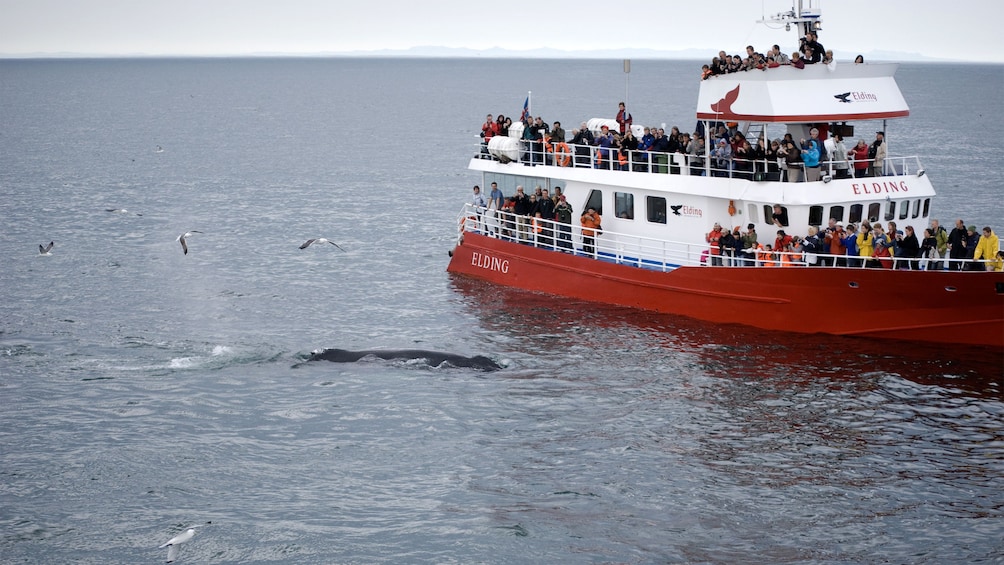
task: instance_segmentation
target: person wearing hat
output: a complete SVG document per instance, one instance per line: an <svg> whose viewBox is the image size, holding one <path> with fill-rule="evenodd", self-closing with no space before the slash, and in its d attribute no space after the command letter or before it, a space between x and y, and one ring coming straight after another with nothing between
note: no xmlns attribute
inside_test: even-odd
<svg viewBox="0 0 1004 565"><path fill-rule="evenodd" d="M877 131L875 141L870 145L868 155L872 163L872 176L878 177L884 175L884 160L887 154L886 144L884 142L884 131Z"/></svg>
<svg viewBox="0 0 1004 565"><path fill-rule="evenodd" d="M706 236L706 240L710 247L709 252L712 266L722 266L722 262L720 241L724 234L721 226L717 221L714 225L712 230Z"/></svg>
<svg viewBox="0 0 1004 565"><path fill-rule="evenodd" d="M558 230L558 239L557 244L559 248L566 252L571 252L573 248L571 240L571 223L573 211L572 207L568 204L564 194L558 195L558 201L554 208L554 219L557 224ZM560 189L555 187L556 192Z"/></svg>
<svg viewBox="0 0 1004 565"><path fill-rule="evenodd" d="M745 259L744 264L748 266L756 266L756 255L758 250L762 249L759 245L757 235L755 228L755 224L749 223L747 227L747 231L741 236L742 248L741 254Z"/></svg>
<svg viewBox="0 0 1004 565"><path fill-rule="evenodd" d="M965 264L965 270L970 271L981 271L986 269L982 265L982 264L974 260L977 247L981 238L975 225L970 225L967 227L966 242L966 252L965 259L971 260Z"/></svg>

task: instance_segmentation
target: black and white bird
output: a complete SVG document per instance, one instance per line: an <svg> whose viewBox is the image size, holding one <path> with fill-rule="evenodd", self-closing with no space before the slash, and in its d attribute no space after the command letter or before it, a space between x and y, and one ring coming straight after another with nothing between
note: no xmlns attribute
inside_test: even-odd
<svg viewBox="0 0 1004 565"><path fill-rule="evenodd" d="M130 213L127 209L121 208L116 208L114 209L105 209L105 211L112 213L124 214L128 214ZM136 216L141 216L143 215L137 213Z"/></svg>
<svg viewBox="0 0 1004 565"><path fill-rule="evenodd" d="M191 236L195 233L204 233L196 230L190 230L177 237L176 241L179 241L183 249L183 253L187 255L188 251L187 238Z"/></svg>
<svg viewBox="0 0 1004 565"><path fill-rule="evenodd" d="M189 528L184 532L174 537L159 547L161 549L167 547L168 549L168 553L166 562L170 563L176 560L178 556L179 548L180 544L184 543L192 539L196 532L195 528L199 526L194 526Z"/></svg>
<svg viewBox="0 0 1004 565"><path fill-rule="evenodd" d="M332 241L325 238L316 238L314 239L309 239L298 248L302 250L306 248L315 243L329 243L333 245L344 252L345 250Z"/></svg>
<svg viewBox="0 0 1004 565"><path fill-rule="evenodd" d="M51 256L51 251L54 245L54 242L50 242L48 245L44 246L40 244L39 247L39 251L40 255L47 256Z"/></svg>

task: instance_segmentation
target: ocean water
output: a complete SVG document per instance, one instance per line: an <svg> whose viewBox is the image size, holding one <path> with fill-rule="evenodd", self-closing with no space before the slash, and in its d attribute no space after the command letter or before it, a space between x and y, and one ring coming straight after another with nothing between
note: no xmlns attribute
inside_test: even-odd
<svg viewBox="0 0 1004 565"><path fill-rule="evenodd" d="M485 113L518 114L529 90L535 114L572 126L593 116L609 117L626 97L637 122L693 127L698 63L636 60L628 77L618 61L308 59L0 61L0 563L154 563L167 557L157 546L190 525L209 523L180 550L180 563L1004 563L1004 352L767 332L589 304L486 285L445 273L460 207L478 178L465 170ZM1004 179L988 138L1001 129L1003 66L905 64L897 77L913 112L906 122L885 124L894 152L919 154L939 193L934 214L1004 231ZM312 349L423 349L493 357L506 368L487 372L402 361L305 362ZM345 249L324 245L297 249L304 240L323 235ZM176 236L197 229L184 256ZM52 256L39 256L37 245L55 241Z"/></svg>

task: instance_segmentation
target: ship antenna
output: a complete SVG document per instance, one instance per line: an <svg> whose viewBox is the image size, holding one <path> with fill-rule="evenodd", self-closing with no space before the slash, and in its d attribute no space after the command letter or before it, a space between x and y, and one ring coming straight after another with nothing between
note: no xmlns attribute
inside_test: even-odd
<svg viewBox="0 0 1004 565"><path fill-rule="evenodd" d="M784 25L786 31L790 31L793 23L796 27L797 32L801 38L808 32L818 32L822 30L821 8L820 6L821 0L794 0L792 10L775 14L758 21L770 27Z"/></svg>

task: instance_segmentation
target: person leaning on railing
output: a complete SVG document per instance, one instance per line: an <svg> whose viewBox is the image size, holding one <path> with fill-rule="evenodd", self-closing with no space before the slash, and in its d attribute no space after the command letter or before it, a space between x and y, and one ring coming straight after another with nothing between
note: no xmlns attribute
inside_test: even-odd
<svg viewBox="0 0 1004 565"><path fill-rule="evenodd" d="M997 261L999 252L999 246L1000 244L998 236L993 232L989 225L983 228L974 253L974 262L982 260L987 262L983 264L985 270L999 270Z"/></svg>

